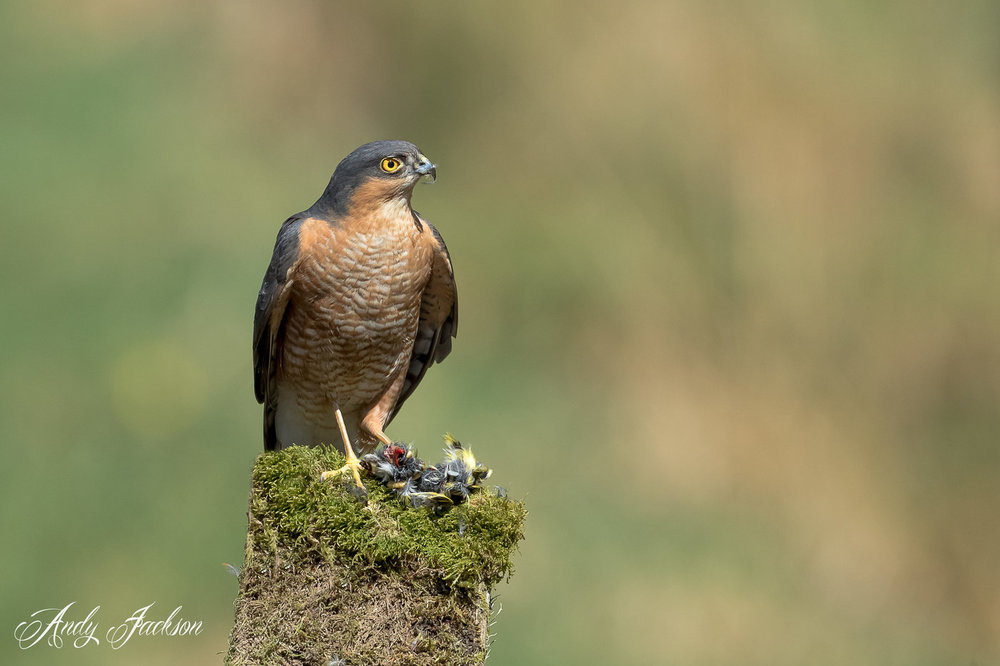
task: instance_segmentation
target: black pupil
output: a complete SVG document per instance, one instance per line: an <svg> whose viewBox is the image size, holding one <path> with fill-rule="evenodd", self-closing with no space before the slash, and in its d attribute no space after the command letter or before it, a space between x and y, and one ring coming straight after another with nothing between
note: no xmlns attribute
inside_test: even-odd
<svg viewBox="0 0 1000 666"><path fill-rule="evenodd" d="M391 159L387 159L389 160L386 160L386 168L391 170L396 168L397 164L396 160Z"/></svg>

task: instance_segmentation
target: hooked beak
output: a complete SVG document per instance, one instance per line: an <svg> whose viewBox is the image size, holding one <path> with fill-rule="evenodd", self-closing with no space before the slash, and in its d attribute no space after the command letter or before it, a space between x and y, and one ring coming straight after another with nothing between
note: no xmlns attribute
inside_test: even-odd
<svg viewBox="0 0 1000 666"><path fill-rule="evenodd" d="M432 163L425 157L421 155L421 162L415 167L414 171L421 176L428 176L428 182L432 183L436 181L436 165Z"/></svg>

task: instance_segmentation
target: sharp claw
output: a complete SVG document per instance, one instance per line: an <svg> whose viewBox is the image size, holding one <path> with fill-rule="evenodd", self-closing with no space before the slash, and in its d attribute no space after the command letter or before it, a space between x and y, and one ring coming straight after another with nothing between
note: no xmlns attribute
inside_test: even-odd
<svg viewBox="0 0 1000 666"><path fill-rule="evenodd" d="M361 481L359 471L360 464L358 460L354 458L354 462L350 461L340 469L323 471L320 476L321 481L325 481L334 479L350 470L353 477L355 486L360 489L364 490L364 485Z"/></svg>

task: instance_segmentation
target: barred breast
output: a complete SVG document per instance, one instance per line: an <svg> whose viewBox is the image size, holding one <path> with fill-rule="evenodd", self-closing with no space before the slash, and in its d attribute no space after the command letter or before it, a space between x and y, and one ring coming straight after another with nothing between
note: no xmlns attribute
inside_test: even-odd
<svg viewBox="0 0 1000 666"><path fill-rule="evenodd" d="M399 374L407 370L416 335L422 293L430 276L431 256L409 214L403 219L344 229L323 220L306 219L300 232L300 254L294 270L279 377L279 403L276 423L281 441L301 443L340 443L334 412L337 405L342 411L353 442L361 414L375 405Z"/></svg>

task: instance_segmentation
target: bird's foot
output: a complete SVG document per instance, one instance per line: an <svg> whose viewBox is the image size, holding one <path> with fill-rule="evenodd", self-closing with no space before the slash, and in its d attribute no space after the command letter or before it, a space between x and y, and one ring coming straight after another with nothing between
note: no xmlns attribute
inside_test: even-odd
<svg viewBox="0 0 1000 666"><path fill-rule="evenodd" d="M356 456L352 455L347 458L346 464L338 470L330 470L322 472L320 476L321 480L325 481L336 478L348 472L352 474L355 486L363 492L365 488L361 481L359 472L361 464Z"/></svg>

